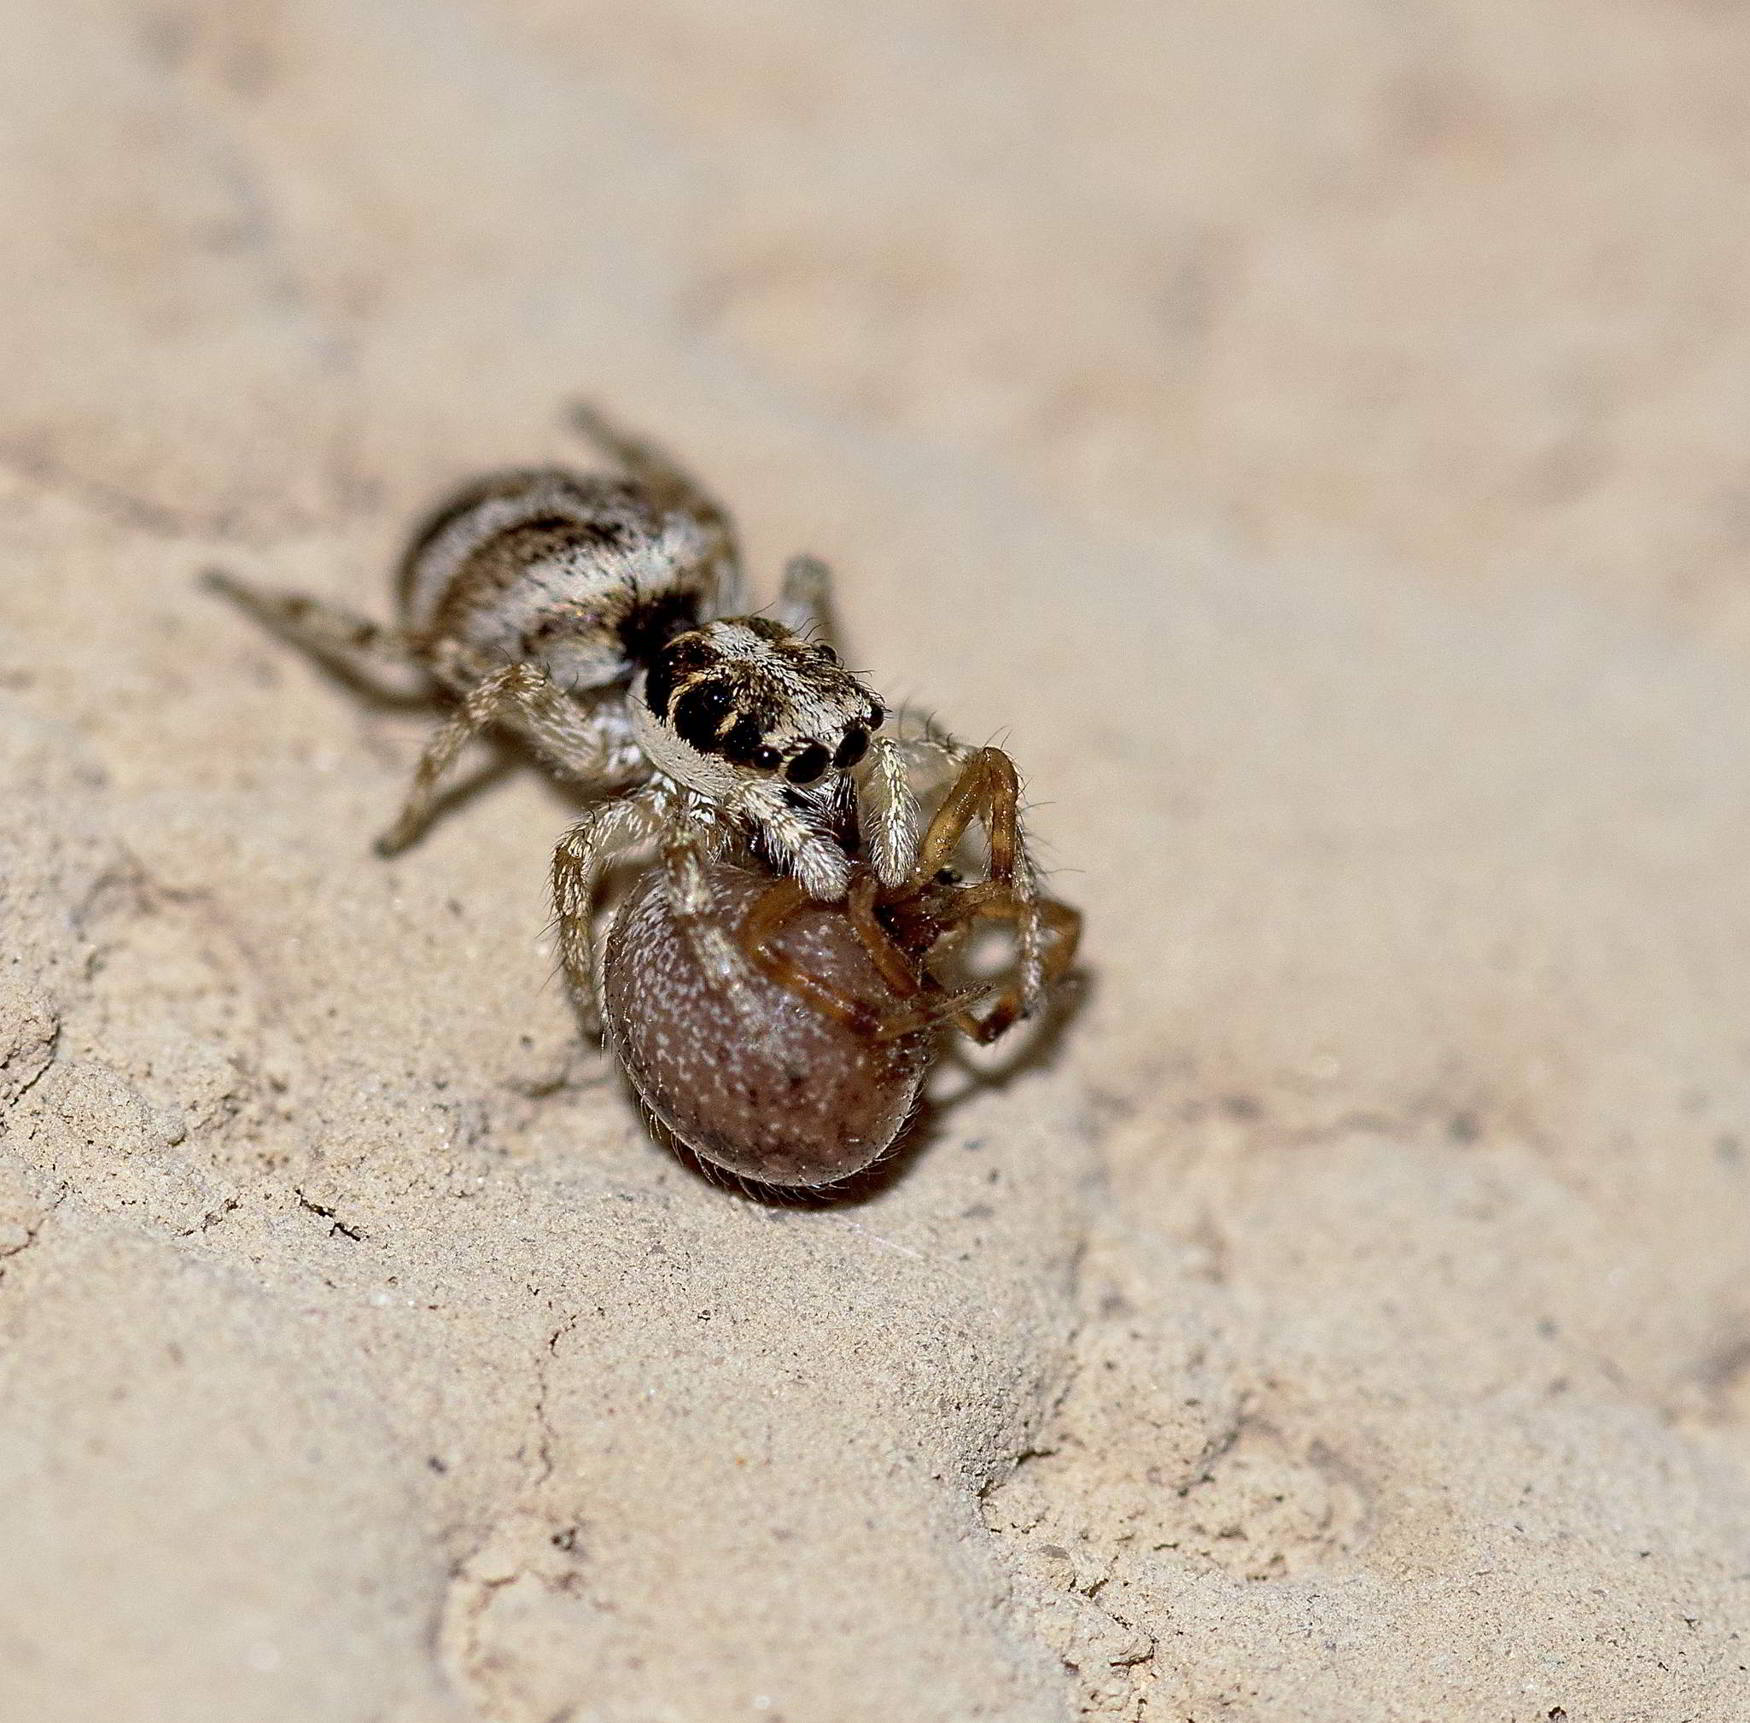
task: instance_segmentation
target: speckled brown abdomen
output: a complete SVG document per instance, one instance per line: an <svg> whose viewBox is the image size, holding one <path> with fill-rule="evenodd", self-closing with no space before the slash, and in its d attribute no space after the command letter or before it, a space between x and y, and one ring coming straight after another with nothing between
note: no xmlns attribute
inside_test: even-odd
<svg viewBox="0 0 1750 1723"><path fill-rule="evenodd" d="M801 999L784 985L748 965L741 997L706 976L682 936L670 901L668 873L659 865L643 872L616 914L604 957L604 1015L609 1043L652 1115L700 1157L752 1180L783 1187L836 1183L867 1166L891 1146L914 1106L931 1058L932 1031L919 1031L885 1040L849 1026ZM787 920L772 942L775 951L806 974L883 1015L902 1002L877 969L841 904L807 904ZM720 928L735 929L772 882L768 876L719 862L708 867Z"/></svg>

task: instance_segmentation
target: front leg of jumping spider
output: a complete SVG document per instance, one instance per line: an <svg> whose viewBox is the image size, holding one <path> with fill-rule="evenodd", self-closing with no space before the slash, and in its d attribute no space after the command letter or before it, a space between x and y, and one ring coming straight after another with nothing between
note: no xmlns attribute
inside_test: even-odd
<svg viewBox="0 0 1750 1723"><path fill-rule="evenodd" d="M574 1005L587 1032L599 1033L601 1022L600 987L594 943L594 921L597 891L603 874L618 854L650 837L661 825L666 794L662 786L653 783L632 794L591 806L558 843L551 863L551 889L560 958Z"/></svg>
<svg viewBox="0 0 1750 1723"><path fill-rule="evenodd" d="M842 899L849 887L853 861L832 831L792 803L780 782L755 778L741 785L724 803L729 817L758 837L778 872L795 877L808 897L825 901Z"/></svg>
<svg viewBox="0 0 1750 1723"><path fill-rule="evenodd" d="M734 1002L744 1017L751 1019L759 1007L748 986L752 972L747 955L718 908L709 873L720 835L700 821L689 821L684 812L667 832L662 851L664 886L679 937L686 945L695 966L714 990Z"/></svg>
<svg viewBox="0 0 1750 1723"><path fill-rule="evenodd" d="M870 740L869 753L855 775L860 817L872 866L884 885L897 885L909 875L916 852L918 809L903 753L892 737L877 732ZM786 563L779 599L772 609L773 618L798 635L829 647L837 641L830 566L816 557L799 554Z"/></svg>

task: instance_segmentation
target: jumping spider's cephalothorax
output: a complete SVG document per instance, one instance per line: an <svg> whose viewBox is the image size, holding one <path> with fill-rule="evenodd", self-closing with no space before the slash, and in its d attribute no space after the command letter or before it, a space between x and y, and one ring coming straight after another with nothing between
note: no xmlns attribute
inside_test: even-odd
<svg viewBox="0 0 1750 1723"><path fill-rule="evenodd" d="M494 725L521 736L555 775L595 797L554 852L553 887L562 958L581 1007L593 1015L598 995L592 932L602 871L624 847L656 840L676 888L676 914L702 928L711 916L707 865L737 854L791 879L811 900L842 901L859 865L890 889L910 879L919 848L913 774L925 760L958 764L972 752L927 727L903 743L887 727L884 707L828 646L829 575L821 562L800 556L786 566L780 598L766 614L744 615L740 558L727 512L670 456L580 408L575 421L622 469L618 477L539 470L498 474L458 494L417 534L400 571L401 622L391 628L302 595L266 591L216 571L208 581L315 656L367 681L377 667L413 668L456 705L427 743L400 815L378 843L385 855L406 848L429 822L442 781L469 740ZM1043 931L1032 867L1018 840L1015 876L1022 1014L1034 1007L1045 985Z"/></svg>

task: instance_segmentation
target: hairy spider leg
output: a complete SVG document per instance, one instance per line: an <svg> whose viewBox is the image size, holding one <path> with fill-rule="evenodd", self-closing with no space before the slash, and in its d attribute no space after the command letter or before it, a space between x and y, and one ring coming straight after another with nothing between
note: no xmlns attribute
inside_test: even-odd
<svg viewBox="0 0 1750 1723"><path fill-rule="evenodd" d="M649 784L629 795L595 804L563 835L553 854L550 879L560 957L575 1007L588 1030L600 1028L600 986L596 969L593 928L596 889L613 855L651 836L660 824L667 793L659 784Z"/></svg>
<svg viewBox="0 0 1750 1723"><path fill-rule="evenodd" d="M876 873L884 885L903 885L911 872L917 844L918 806L901 748L892 737L879 733L870 738L869 754L857 773L859 804L867 829L869 853ZM810 555L797 555L786 562L780 595L772 610L773 618L797 635L831 646L837 642L830 568L823 560Z"/></svg>
<svg viewBox="0 0 1750 1723"><path fill-rule="evenodd" d="M989 884L959 889L968 894L961 900L962 924L951 931L957 936L974 919L992 919L1013 922L1020 931L1035 919L1039 926L1039 980L1037 993L1030 1000L1021 979L1007 983L981 1018L968 1013L956 1023L967 1036L982 1045L994 1041L1033 1009L1034 1001L1068 972L1078 946L1082 920L1080 912L1054 899L1040 897L1024 900L1004 891L988 897Z"/></svg>
<svg viewBox="0 0 1750 1723"><path fill-rule="evenodd" d="M469 690L453 714L430 735L406 799L394 824L377 842L378 853L391 857L410 846L429 824L441 780L451 770L464 745L493 724L505 724L524 735L556 773L601 788L617 787L641 771L641 754L602 700L587 705L554 683L546 671L528 663L512 663L494 671Z"/></svg>
<svg viewBox="0 0 1750 1723"><path fill-rule="evenodd" d="M1001 750L988 747L975 750L938 810L918 855L917 874L927 878L947 865L970 823L977 818L987 831L990 881L1005 886L1021 906L1016 921L1020 983L1007 1022L1034 1012L1050 980L1046 972L1046 928L1037 881L1020 832L1020 784L1013 762Z"/></svg>
<svg viewBox="0 0 1750 1723"><path fill-rule="evenodd" d="M868 845L874 870L884 886L903 886L913 872L918 851L918 803L900 745L892 738L878 734L872 738L863 774L859 804L866 814Z"/></svg>
<svg viewBox="0 0 1750 1723"><path fill-rule="evenodd" d="M389 668L404 669L416 667L419 662L411 641L401 629L385 625L340 606L299 593L264 588L245 581L224 570L210 569L201 576L201 584L235 603L273 630L312 656L367 684L373 671Z"/></svg>
<svg viewBox="0 0 1750 1723"><path fill-rule="evenodd" d="M678 935L687 946L694 963L709 982L732 997L745 1013L758 1008L747 987L748 970L745 954L718 914L708 870L721 835L694 810L691 817L684 811L665 837L663 849L664 884Z"/></svg>
<svg viewBox="0 0 1750 1723"><path fill-rule="evenodd" d="M727 815L756 829L777 868L796 877L813 898L827 900L842 899L849 887L853 864L835 835L791 804L780 781L752 778L734 789L722 804Z"/></svg>

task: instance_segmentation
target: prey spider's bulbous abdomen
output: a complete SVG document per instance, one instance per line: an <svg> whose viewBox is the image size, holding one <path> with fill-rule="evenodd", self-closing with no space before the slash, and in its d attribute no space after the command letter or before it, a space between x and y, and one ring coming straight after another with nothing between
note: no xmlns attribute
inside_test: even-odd
<svg viewBox="0 0 1750 1723"><path fill-rule="evenodd" d="M928 1029L881 1040L799 999L784 982L750 966L728 986L701 961L673 896L667 870L656 866L638 877L616 915L605 953L603 1008L609 1043L644 1103L662 1125L702 1159L752 1180L778 1186L826 1186L860 1171L890 1148L914 1108L932 1053ZM774 938L779 956L875 1013L890 1009L896 996L839 906L806 902ZM720 862L706 870L715 928L737 927L772 884L770 876Z"/></svg>
<svg viewBox="0 0 1750 1723"><path fill-rule="evenodd" d="M888 886L860 865L843 902L812 901L795 881L719 861L666 859L642 873L615 917L604 961L603 1004L608 1040L648 1110L698 1157L750 1179L784 1186L829 1185L860 1171L892 1147L914 1107L940 1031L951 1027L980 1043L996 1039L1021 1015L1030 998L1068 973L1081 925L1074 910L1037 894L1015 845L1018 781L1005 754L973 750L935 809L909 879ZM967 939L985 928L1008 929L1011 960L997 974L982 976L957 962ZM974 825L985 834L983 877L967 878L946 865Z"/></svg>

